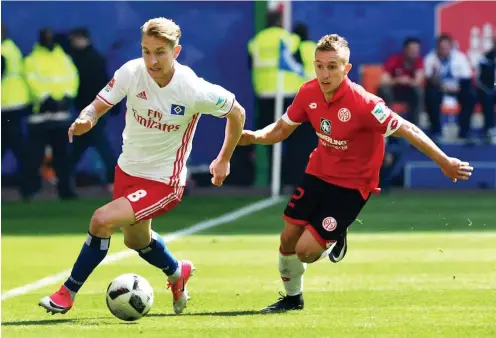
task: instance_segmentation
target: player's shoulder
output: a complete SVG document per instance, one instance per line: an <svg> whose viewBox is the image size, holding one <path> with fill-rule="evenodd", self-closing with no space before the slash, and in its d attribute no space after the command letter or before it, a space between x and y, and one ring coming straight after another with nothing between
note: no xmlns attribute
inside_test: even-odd
<svg viewBox="0 0 496 338"><path fill-rule="evenodd" d="M129 61L125 63L121 66L120 71L126 74L127 75L132 76L141 71L146 71L144 61L142 58L138 58Z"/></svg>
<svg viewBox="0 0 496 338"><path fill-rule="evenodd" d="M318 94L321 92L318 81L315 77L314 79L308 81L302 84L299 89L297 95L298 95L300 99L305 98L307 98L316 94Z"/></svg>
<svg viewBox="0 0 496 338"><path fill-rule="evenodd" d="M367 109L383 101L381 98L374 94L369 92L360 85L348 79L349 83L349 94L348 96L351 104L358 108L363 108Z"/></svg>
<svg viewBox="0 0 496 338"><path fill-rule="evenodd" d="M177 76L176 80L184 85L190 86L194 86L199 80L200 79L196 73L189 67L185 65L178 63L180 62L175 61L175 72L174 76Z"/></svg>

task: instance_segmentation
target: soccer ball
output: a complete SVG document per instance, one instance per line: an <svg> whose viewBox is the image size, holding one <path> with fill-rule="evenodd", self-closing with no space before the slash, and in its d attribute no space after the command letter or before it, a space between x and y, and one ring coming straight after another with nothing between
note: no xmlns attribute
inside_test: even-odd
<svg viewBox="0 0 496 338"><path fill-rule="evenodd" d="M108 308L113 315L118 318L125 321L134 321L139 319L146 315L150 310L154 301L154 294L153 289L146 279L136 274L124 274L114 279L108 286L106 296L106 303Z"/></svg>

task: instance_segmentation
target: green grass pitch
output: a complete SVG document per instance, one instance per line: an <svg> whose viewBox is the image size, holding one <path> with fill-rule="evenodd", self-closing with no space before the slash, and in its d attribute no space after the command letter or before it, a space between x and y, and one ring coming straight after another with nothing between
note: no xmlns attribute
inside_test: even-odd
<svg viewBox="0 0 496 338"><path fill-rule="evenodd" d="M65 315L50 316L37 305L40 298L54 291L60 283L43 287L29 293L2 301L2 337L9 338L37 337L75 338L176 337L455 337L496 337L496 196L489 194L442 194L427 193L402 193L373 197L351 229L349 235L349 249L346 258L336 265L324 260L309 266L304 283L305 310L286 314L262 315L258 313L261 308L277 300L278 291L283 291L277 268L278 235L282 227L281 215L284 207L284 202L226 224L170 242L169 246L177 257L191 259L198 269L189 286L191 299L185 312L179 316L173 314L170 290L166 290L164 275L134 254L128 258L97 268L78 295L75 307ZM92 211L106 201L100 200L84 200L75 202L48 202L32 204L2 203L2 293L71 268L83 242ZM105 291L109 282L117 275L129 272L139 273L150 281L155 291L155 304L148 316L136 322L122 322L112 316L105 306ZM253 197L187 197L177 209L153 222L153 228L163 234L185 228L203 220L219 216L257 200ZM123 250L122 236L119 232L112 238L110 254Z"/></svg>

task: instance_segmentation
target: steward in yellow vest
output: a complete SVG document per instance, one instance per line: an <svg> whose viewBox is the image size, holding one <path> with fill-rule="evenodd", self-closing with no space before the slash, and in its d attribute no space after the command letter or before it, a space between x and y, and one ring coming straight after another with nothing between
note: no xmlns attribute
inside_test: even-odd
<svg viewBox="0 0 496 338"><path fill-rule="evenodd" d="M1 40L1 87L1 122L2 126L1 141L1 154L2 160L8 149L11 149L16 160L16 181L23 199L28 199L28 190L26 182L27 143L22 126L22 118L30 114L30 97L28 87L25 81L23 71L23 56L21 52L14 42L7 35L7 27L2 23Z"/></svg>
<svg viewBox="0 0 496 338"><path fill-rule="evenodd" d="M70 186L70 172L69 149L67 130L73 120L72 111L72 102L78 91L79 79L77 70L72 60L54 40L54 34L51 29L47 28L40 31L39 42L33 47L33 51L25 58L25 69L26 77L33 99L33 113L28 118L30 151L33 161L29 168L30 180L36 184L37 191L40 181L38 173L46 146L50 146L52 150L54 167L57 178L57 186L59 197L63 199L74 199L75 195Z"/></svg>

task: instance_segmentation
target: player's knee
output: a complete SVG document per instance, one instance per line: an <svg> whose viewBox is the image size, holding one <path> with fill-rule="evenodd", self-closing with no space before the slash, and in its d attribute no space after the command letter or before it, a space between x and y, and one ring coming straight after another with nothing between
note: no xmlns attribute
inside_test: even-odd
<svg viewBox="0 0 496 338"><path fill-rule="evenodd" d="M97 209L93 214L90 221L90 233L96 236L103 237L111 235L111 224L107 224L109 223L104 211L100 209Z"/></svg>
<svg viewBox="0 0 496 338"><path fill-rule="evenodd" d="M320 256L321 255L317 253L310 250L302 249L298 249L297 247L296 253L300 261L304 263L312 263L316 261Z"/></svg>

